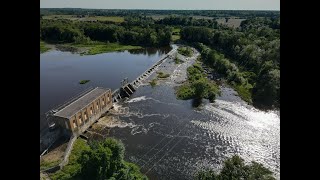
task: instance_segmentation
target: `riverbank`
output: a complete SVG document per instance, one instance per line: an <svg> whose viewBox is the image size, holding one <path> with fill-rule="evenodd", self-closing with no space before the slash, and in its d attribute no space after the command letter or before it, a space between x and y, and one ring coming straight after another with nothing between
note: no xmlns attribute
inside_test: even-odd
<svg viewBox="0 0 320 180"><path fill-rule="evenodd" d="M48 47L49 45L43 41L40 40L40 53L43 53L48 51L52 48Z"/></svg>
<svg viewBox="0 0 320 180"><path fill-rule="evenodd" d="M128 45L124 45L117 43L109 43L97 42L93 42L86 44L65 43L63 44L48 44L44 41L40 41L40 53L43 53L48 51L52 49L57 49L61 51L65 51L69 52L78 53L82 55L94 55L104 53L119 51L128 50L138 49L142 49L144 47L138 46ZM49 46L54 46L50 48Z"/></svg>

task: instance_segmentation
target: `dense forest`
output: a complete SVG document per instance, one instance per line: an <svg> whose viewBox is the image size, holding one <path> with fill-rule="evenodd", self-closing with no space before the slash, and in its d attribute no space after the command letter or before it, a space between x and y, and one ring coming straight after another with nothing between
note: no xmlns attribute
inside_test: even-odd
<svg viewBox="0 0 320 180"><path fill-rule="evenodd" d="M79 15L86 15L91 14L89 15L104 16L125 16L140 15L144 16L163 15L172 15L195 16L219 17L235 17L242 18L265 17L276 17L280 16L280 11L261 11L245 10L247 11L239 10L137 10L103 9L91 9L69 8L51 8L49 9L45 8L41 8L40 13L44 15L56 14Z"/></svg>
<svg viewBox="0 0 320 180"><path fill-rule="evenodd" d="M186 27L181 30L181 39L193 44L200 50L203 61L207 64L215 69L219 73L224 75L235 87L244 92L245 96L248 100L252 99L254 105L266 107L280 107L280 17L278 18L255 18L246 20L242 22L240 28L236 29L230 28L220 29L216 29L200 27Z"/></svg>
<svg viewBox="0 0 320 180"><path fill-rule="evenodd" d="M40 22L40 39L47 42L58 43L90 43L90 41L113 42L117 42L125 44L147 46L164 46L169 44L171 40L171 29L167 27L159 26L153 25L155 26L144 27L132 25L126 23L120 24L122 25L104 23L102 22L76 22L69 20L51 20L42 19Z"/></svg>

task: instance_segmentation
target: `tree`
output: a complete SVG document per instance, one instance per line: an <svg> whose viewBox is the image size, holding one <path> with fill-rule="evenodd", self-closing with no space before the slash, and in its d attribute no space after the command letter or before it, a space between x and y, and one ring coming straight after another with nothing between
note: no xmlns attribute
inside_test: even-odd
<svg viewBox="0 0 320 180"><path fill-rule="evenodd" d="M258 106L264 105L265 106L270 106L274 105L276 106L280 106L280 70L276 69L272 69L272 68L268 69L268 65L264 65L264 68L260 73L257 79L258 79L256 84L254 88L253 89L253 97L256 104Z"/></svg>
<svg viewBox="0 0 320 180"><path fill-rule="evenodd" d="M204 98L205 96L206 98L207 92L207 88L208 86L206 80L203 78L199 78L201 79L194 81L196 82L193 82L191 87L194 88L195 98L200 99Z"/></svg>
<svg viewBox="0 0 320 180"><path fill-rule="evenodd" d="M246 165L243 159L236 155L231 158L227 159L224 163L223 167L219 174L217 174L213 171L211 170L201 171L197 173L196 178L198 180L275 180L275 178L271 175L273 174L270 170L266 168L261 164L253 161L250 165Z"/></svg>
<svg viewBox="0 0 320 180"><path fill-rule="evenodd" d="M114 179L148 179L143 175L141 174L139 168L135 165L131 163L128 163L123 160L124 156L124 145L116 140L109 138L101 142L92 142L90 145L90 149L82 152L80 157L78 161L81 166L81 175L82 179L97 179L101 180Z"/></svg>
<svg viewBox="0 0 320 180"><path fill-rule="evenodd" d="M236 179L246 179L247 175L248 168L245 164L243 159L236 155L231 158L226 160L224 163L224 165L219 175L220 178L223 179L227 180Z"/></svg>

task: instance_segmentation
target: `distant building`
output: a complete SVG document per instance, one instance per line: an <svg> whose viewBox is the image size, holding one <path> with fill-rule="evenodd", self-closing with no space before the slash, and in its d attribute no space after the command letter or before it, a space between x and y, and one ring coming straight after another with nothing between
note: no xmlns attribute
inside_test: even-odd
<svg viewBox="0 0 320 180"><path fill-rule="evenodd" d="M113 106L112 101L112 93L110 89L98 87L83 95L79 98L73 101L68 105L62 109L57 112L53 114L54 122L63 129L64 133L70 135L78 135L82 133L97 120L99 119L101 115L109 110Z"/></svg>

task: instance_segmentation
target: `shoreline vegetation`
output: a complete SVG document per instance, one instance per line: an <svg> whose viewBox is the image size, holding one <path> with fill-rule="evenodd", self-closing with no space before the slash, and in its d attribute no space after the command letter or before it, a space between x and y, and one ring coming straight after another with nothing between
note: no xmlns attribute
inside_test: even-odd
<svg viewBox="0 0 320 180"><path fill-rule="evenodd" d="M148 178L140 172L140 168L136 165L132 163L128 162L124 160L125 147L120 141L110 138L100 141L92 141L88 142L80 138L76 140L73 148L70 155L68 164L61 169L54 173L50 173L49 176L52 180L57 180L82 179L121 179L122 177L126 177L129 179L134 179L147 180Z"/></svg>
<svg viewBox="0 0 320 180"><path fill-rule="evenodd" d="M140 167L133 163L128 162L124 160L125 147L122 142L112 138L107 138L100 141L88 141L78 138L75 142L69 158L68 164L67 164L61 169L53 173L47 173L51 180L89 179L129 179L148 180L148 177L141 172ZM275 180L272 172L262 164L252 161L250 164L246 163L244 159L237 155L233 155L233 156L224 160L222 169L218 171L211 169L198 170L193 176L193 179L197 180L218 179L262 179Z"/></svg>
<svg viewBox="0 0 320 180"><path fill-rule="evenodd" d="M182 60L176 56L174 59L175 64L180 64L184 62L183 60Z"/></svg>
<svg viewBox="0 0 320 180"><path fill-rule="evenodd" d="M150 84L152 88L156 86L157 84L157 79L155 79L157 78L153 79L148 83Z"/></svg>
<svg viewBox="0 0 320 180"><path fill-rule="evenodd" d="M200 51L203 62L209 67L215 70L217 74L221 74L234 89L238 92L239 96L250 104L259 109L268 110L280 108L280 17L272 18L261 18L257 17L242 21L239 29L222 28L214 29L199 27L183 27L180 32L181 40L194 45Z"/></svg>
<svg viewBox="0 0 320 180"><path fill-rule="evenodd" d="M195 103L193 103L196 107L200 105L202 99L207 99L211 102L215 102L214 101L219 94L220 96L220 91L219 87L216 83L211 81L207 79L204 73L204 71L200 64L197 62L191 66L187 68L187 74L188 78L187 81L180 86L176 89L176 93L177 99L186 100L193 99Z"/></svg>
<svg viewBox="0 0 320 180"><path fill-rule="evenodd" d="M77 52L80 48L80 54L87 55L91 55L108 52L124 50L139 49L143 47L159 47L168 46L172 40L172 28L167 26L151 25L152 18L140 17L122 17L123 21L117 23L108 21L100 21L101 16L91 17L99 19L87 21L82 21L72 20L63 16L57 16L57 18L50 19L44 18L47 16L40 16L40 40L52 44L58 44L60 49L64 49L68 51L73 51ZM78 19L82 19L82 17L77 17Z"/></svg>
<svg viewBox="0 0 320 180"><path fill-rule="evenodd" d="M46 47L48 46L45 42L40 40L40 53L43 53L48 51L52 48Z"/></svg>
<svg viewBox="0 0 320 180"><path fill-rule="evenodd" d="M160 71L161 72L157 72L158 76L157 74L158 79L164 79L169 77L170 75L171 74L167 74Z"/></svg>
<svg viewBox="0 0 320 180"><path fill-rule="evenodd" d="M104 53L120 51L129 50L140 49L144 48L140 46L127 45L123 45L118 43L112 43L96 42L92 42L90 43L86 43L80 44L72 43L52 44L55 48L61 51L66 51L75 53L79 53L81 55L94 55ZM52 48L48 48L46 43L44 41L40 41L40 52L43 53L48 51Z"/></svg>
<svg viewBox="0 0 320 180"><path fill-rule="evenodd" d="M157 72L157 77L156 77L150 81L149 82L150 86L153 88L158 84L158 80L165 79L169 77L170 75L171 74L167 74L160 71L161 72Z"/></svg>
<svg viewBox="0 0 320 180"><path fill-rule="evenodd" d="M91 81L89 80L82 80L78 83L81 84L85 84Z"/></svg>
<svg viewBox="0 0 320 180"><path fill-rule="evenodd" d="M49 168L57 166L60 162L61 164L61 160L56 160L54 161L40 161L40 170L44 170Z"/></svg>
<svg viewBox="0 0 320 180"><path fill-rule="evenodd" d="M192 49L188 46L186 47L180 47L178 48L178 52L182 55L186 56L187 57L191 57L193 53Z"/></svg>

